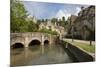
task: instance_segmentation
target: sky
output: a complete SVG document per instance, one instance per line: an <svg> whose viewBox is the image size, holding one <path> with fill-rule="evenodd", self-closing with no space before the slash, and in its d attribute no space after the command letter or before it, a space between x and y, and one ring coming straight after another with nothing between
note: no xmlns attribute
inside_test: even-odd
<svg viewBox="0 0 100 67"><path fill-rule="evenodd" d="M39 19L47 19L56 18L61 19L64 15L65 17L66 21L67 19L70 15L76 15L80 12L81 8L81 6L87 7L90 5L85 5L73 4L69 4L55 3L39 2L29 1L28 1L24 1L23 3L25 7L25 9L29 12L27 13L31 15L29 16L33 16Z"/></svg>

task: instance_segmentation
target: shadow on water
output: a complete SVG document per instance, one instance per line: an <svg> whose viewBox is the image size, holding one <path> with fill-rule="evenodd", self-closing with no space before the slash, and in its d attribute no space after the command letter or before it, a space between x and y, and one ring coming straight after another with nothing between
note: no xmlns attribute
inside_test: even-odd
<svg viewBox="0 0 100 67"><path fill-rule="evenodd" d="M10 49L11 53L10 51L11 55L20 55L24 50L24 48L16 48L14 49Z"/></svg>
<svg viewBox="0 0 100 67"><path fill-rule="evenodd" d="M60 45L69 56L70 60L71 58L73 62L79 62L75 56L66 48L65 47L65 46L61 44L57 44Z"/></svg>
<svg viewBox="0 0 100 67"><path fill-rule="evenodd" d="M65 50L66 52L70 57L71 60L72 58L73 62L79 62L75 56L66 48Z"/></svg>
<svg viewBox="0 0 100 67"><path fill-rule="evenodd" d="M41 49L37 47L40 47L40 45L33 45L35 46L31 46L27 48L32 52L39 50Z"/></svg>

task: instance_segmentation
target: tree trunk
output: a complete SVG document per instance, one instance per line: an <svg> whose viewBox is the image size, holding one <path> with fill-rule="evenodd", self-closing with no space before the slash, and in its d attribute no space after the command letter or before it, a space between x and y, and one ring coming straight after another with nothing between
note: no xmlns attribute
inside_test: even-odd
<svg viewBox="0 0 100 67"><path fill-rule="evenodd" d="M90 40L90 46L92 46L92 40Z"/></svg>

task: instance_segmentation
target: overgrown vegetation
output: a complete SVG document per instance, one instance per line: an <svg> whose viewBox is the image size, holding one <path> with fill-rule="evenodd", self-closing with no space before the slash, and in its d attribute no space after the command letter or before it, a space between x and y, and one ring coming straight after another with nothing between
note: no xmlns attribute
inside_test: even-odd
<svg viewBox="0 0 100 67"><path fill-rule="evenodd" d="M41 32L50 34L57 35L57 32L56 31L52 31L44 28L44 29L39 30L38 32Z"/></svg>

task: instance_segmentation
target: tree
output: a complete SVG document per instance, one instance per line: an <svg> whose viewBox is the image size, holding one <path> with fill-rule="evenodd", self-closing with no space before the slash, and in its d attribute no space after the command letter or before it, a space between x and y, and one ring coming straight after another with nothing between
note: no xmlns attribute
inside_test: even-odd
<svg viewBox="0 0 100 67"><path fill-rule="evenodd" d="M57 18L53 18L52 17L51 22L54 23L58 22L58 19Z"/></svg>
<svg viewBox="0 0 100 67"><path fill-rule="evenodd" d="M65 21L65 17L63 15L62 20L64 23Z"/></svg>
<svg viewBox="0 0 100 67"><path fill-rule="evenodd" d="M67 21L66 21L64 16L63 15L62 19L59 19L58 24L63 27L66 28L67 24L68 25Z"/></svg>
<svg viewBox="0 0 100 67"><path fill-rule="evenodd" d="M40 21L45 22L45 20L43 19Z"/></svg>
<svg viewBox="0 0 100 67"><path fill-rule="evenodd" d="M38 28L38 24L36 24L32 21L28 22L28 32L36 32L37 31L39 27Z"/></svg>
<svg viewBox="0 0 100 67"><path fill-rule="evenodd" d="M15 0L11 0L11 7L10 12L11 10L11 16L10 14L11 18L11 32L25 32L27 29L27 21L26 23L25 19L27 16L27 12L24 7L24 6L21 1Z"/></svg>

